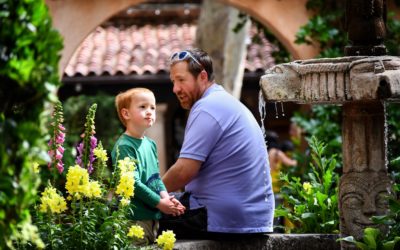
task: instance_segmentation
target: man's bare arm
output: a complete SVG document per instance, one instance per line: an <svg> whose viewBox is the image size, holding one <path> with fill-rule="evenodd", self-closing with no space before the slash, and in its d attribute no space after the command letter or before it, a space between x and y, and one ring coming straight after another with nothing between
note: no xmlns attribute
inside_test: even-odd
<svg viewBox="0 0 400 250"><path fill-rule="evenodd" d="M165 174L162 179L168 191L169 192L173 192L178 190L182 188L192 180L197 174L200 169L202 162L196 160L184 158L179 158L176 162Z"/></svg>

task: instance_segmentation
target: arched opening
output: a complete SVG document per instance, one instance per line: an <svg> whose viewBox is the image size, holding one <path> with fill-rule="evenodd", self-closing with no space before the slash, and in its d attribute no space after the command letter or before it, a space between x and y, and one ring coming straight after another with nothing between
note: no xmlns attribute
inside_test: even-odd
<svg viewBox="0 0 400 250"><path fill-rule="evenodd" d="M182 126L183 111L176 104L176 100L170 88L167 68L159 65L155 67L157 60L137 68L133 62L130 66L119 64L113 66L107 65L106 58L101 62L104 66L100 69L93 69L90 65L94 58L92 53L88 55L92 61L83 62L78 59L89 51L94 52L96 45L96 36L100 37L106 35L111 39L119 39L122 33L131 28L122 28L121 24L106 26L103 21L108 20L117 13L128 12L141 4L147 4L151 2L168 2L166 1L128 1L121 3L102 3L96 4L72 0L67 2L47 1L55 18L54 23L65 37L65 47L62 58L60 68L65 70L67 77L63 77L64 86L60 91L62 99L71 95L88 94L94 94L100 89L112 95L131 87L138 86L149 87L147 83L152 82L152 90L156 92L158 103L165 103L169 108L163 107L164 113L160 114L158 120L165 119L165 124L166 133L172 135L158 142L160 149L161 166L166 167L173 163L179 143L175 137ZM308 20L303 1L291 1L291 12L286 12L285 4L289 1L276 1L275 5L267 4L262 1L247 1L243 3L239 1L220 1L226 4L235 7L257 19L271 30L286 46L295 58L306 58L306 50L315 52L315 48L303 49L293 43L294 32L302 22ZM258 80L265 68L256 65L246 68L247 74L246 85L243 89L242 100L258 118L257 98L258 94ZM146 58L152 58L153 54L163 54L164 58L169 56L171 49L159 50L152 48L144 48L139 52L146 55L137 55ZM280 127L283 133L288 124L284 125L286 117L275 118L271 116L273 123ZM193 27L189 26L183 27L178 27L178 32L185 33L189 32L193 35ZM76 49L83 51L74 58L72 54ZM71 71L71 60L78 60L74 65L74 70ZM150 27L146 27L147 31L143 30L140 32L156 32ZM284 22L287 17L296 17L292 21ZM155 132L154 137L160 138L163 136ZM287 108L286 115L290 114L291 107ZM257 60L266 63L267 59L263 58ZM89 50L82 47L86 46L93 46ZM87 34L93 41L88 41ZM156 15L152 20L160 18ZM271 105L270 110L275 109ZM155 30L164 29L159 27ZM182 48L186 46L178 45Z"/></svg>

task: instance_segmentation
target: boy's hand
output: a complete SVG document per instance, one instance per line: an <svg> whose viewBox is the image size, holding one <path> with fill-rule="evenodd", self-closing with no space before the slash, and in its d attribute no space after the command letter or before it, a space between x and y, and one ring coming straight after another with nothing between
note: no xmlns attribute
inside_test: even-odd
<svg viewBox="0 0 400 250"><path fill-rule="evenodd" d="M159 203L158 203L156 207L162 212L166 214L170 214L176 216L183 214L185 208L177 201L180 205L181 206L176 206L174 202L172 201L170 197L164 197L166 198L161 198Z"/></svg>
<svg viewBox="0 0 400 250"><path fill-rule="evenodd" d="M174 196L170 196L170 199L179 210L183 212L180 214L183 214L186 208L186 207L181 204L179 200L177 200Z"/></svg>

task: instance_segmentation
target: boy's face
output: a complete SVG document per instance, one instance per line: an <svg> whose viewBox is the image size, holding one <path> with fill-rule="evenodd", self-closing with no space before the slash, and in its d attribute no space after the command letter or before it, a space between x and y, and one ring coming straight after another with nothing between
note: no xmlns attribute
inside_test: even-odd
<svg viewBox="0 0 400 250"><path fill-rule="evenodd" d="M156 105L155 98L153 93L145 92L141 92L136 94L132 97L132 100L129 108L122 111L122 113L127 124L130 124L139 129L146 129L152 126L156 119L156 111L155 113Z"/></svg>

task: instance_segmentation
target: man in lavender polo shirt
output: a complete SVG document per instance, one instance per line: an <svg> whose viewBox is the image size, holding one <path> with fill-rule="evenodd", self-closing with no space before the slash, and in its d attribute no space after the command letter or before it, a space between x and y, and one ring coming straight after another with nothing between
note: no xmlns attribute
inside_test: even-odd
<svg viewBox="0 0 400 250"><path fill-rule="evenodd" d="M160 222L161 229L173 229L178 238L197 237L206 238L212 234L233 235L253 235L273 231L274 196L272 191L270 171L267 151L261 130L257 122L249 110L241 103L213 81L213 72L211 59L205 52L198 49L176 52L171 58L171 67L170 76L173 83L173 91L177 96L183 108L191 110L186 127L183 145L178 160L164 175L163 180L168 191L176 191L184 187L187 201L181 200L182 204L187 204L188 208L184 216Z"/></svg>

